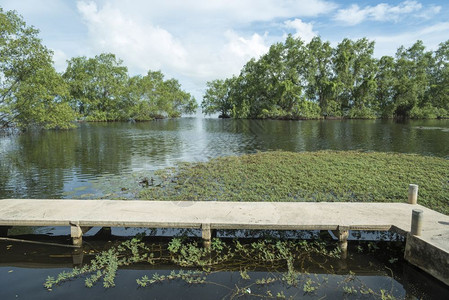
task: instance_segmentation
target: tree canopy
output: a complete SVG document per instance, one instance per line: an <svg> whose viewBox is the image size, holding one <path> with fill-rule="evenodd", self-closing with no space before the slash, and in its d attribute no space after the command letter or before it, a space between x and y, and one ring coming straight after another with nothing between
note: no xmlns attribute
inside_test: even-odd
<svg viewBox="0 0 449 300"><path fill-rule="evenodd" d="M307 44L300 39L289 35L284 42L272 45L267 53L259 58L248 61L242 69L239 76L224 80L215 80L207 83L207 89L201 106L204 114L218 113L222 116L228 116L236 118L261 118L304 119L330 117L363 118L391 118L395 117L418 118L449 118L449 41L442 43L435 52L427 51L422 41L418 41L409 48L400 47L394 57L384 56L379 59L374 57L374 43L365 38L357 40L344 39L334 48L319 37L315 37Z"/></svg>
<svg viewBox="0 0 449 300"><path fill-rule="evenodd" d="M96 121L109 121L134 120L141 121L167 117L178 117L185 113L189 114L195 112L197 105L196 100L188 93L182 90L179 82L175 79L166 80L160 71L150 71L144 76L129 76L127 67L113 53L103 53L91 58L83 57L75 57L68 60L67 70L60 75L53 67L52 52L44 46L38 36L39 31L26 23L15 11L3 11L0 7L0 127L16 126L25 129L31 127L71 129L77 120Z"/></svg>
<svg viewBox="0 0 449 300"><path fill-rule="evenodd" d="M52 58L52 52L43 45L38 37L38 30L32 27L27 26L20 16L11 11L5 12L0 7L0 126L9 126L16 124L23 128L31 126L40 126L46 128L68 128L73 126L72 122L75 118L75 114L66 101L68 90L67 85L53 67Z"/></svg>

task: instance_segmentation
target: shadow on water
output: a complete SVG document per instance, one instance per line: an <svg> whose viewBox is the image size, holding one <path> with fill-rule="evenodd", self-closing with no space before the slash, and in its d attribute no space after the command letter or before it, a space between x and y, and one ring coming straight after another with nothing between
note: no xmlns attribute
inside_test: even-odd
<svg viewBox="0 0 449 300"><path fill-rule="evenodd" d="M165 276L196 268L181 268L176 264L168 262L153 265L141 262L119 268L115 281L116 287L104 289L100 281L91 288L85 287L83 278L77 278L53 287L50 292L42 286L48 276L57 277L59 273L89 264L96 254L118 245L128 237L115 236L86 237L82 250L11 242L0 242L0 278L0 299L20 298L47 299L79 299L85 297L92 299L100 298L121 299L128 296L134 299L143 299L149 297L157 299L188 299L197 298L217 299L239 297L250 298L259 296L281 295L313 299L324 297L331 299L339 299L380 298L380 294L397 298L414 297L422 299L443 299L449 291L448 287L432 279L404 261L401 256L404 246L403 242L382 242L354 241L350 243L348 259L329 258L325 259L315 257L303 260L301 264L294 267L297 284L289 284L284 280L289 271L286 265L279 264L275 269L269 269L257 260L247 260L245 264L227 262L227 266L214 268L206 274L206 282L199 284L189 284L179 279L168 280L143 288L136 285L136 279L144 277ZM156 236L143 238L151 252L162 256L170 239L166 237ZM69 236L62 236L49 238L45 236L20 236L21 238L55 242L63 244L69 243ZM243 244L251 243L253 239L238 239ZM361 292L371 290L373 294L363 295ZM231 239L222 238L227 243L231 243ZM270 283L260 283L270 279Z"/></svg>

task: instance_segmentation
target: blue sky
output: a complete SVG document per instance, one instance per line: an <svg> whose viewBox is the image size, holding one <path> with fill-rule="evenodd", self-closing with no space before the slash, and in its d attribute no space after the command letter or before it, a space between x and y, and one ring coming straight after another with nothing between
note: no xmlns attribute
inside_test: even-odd
<svg viewBox="0 0 449 300"><path fill-rule="evenodd" d="M308 42L316 34L335 45L344 38L356 39L366 37L376 42L375 56L393 55L400 45L409 46L419 39L423 40L428 49L436 49L440 43L449 39L449 4L445 1L387 1L261 0L168 0L161 1L145 0L99 0L95 1L53 0L0 0L0 6L5 10L15 10L22 15L27 23L39 29L44 44L54 51L55 65L59 72L64 70L66 60L74 56L93 56L102 52L111 52L123 59L131 74L144 74L149 70L160 70L170 77L178 78L185 90L191 93L200 101L207 81L237 74L246 61L253 57L258 57L267 51L272 43L283 41L288 32Z"/></svg>

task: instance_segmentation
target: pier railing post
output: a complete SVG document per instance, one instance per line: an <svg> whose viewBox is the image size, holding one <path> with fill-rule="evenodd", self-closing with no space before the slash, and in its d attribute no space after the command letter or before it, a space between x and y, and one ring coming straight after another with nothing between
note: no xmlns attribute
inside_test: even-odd
<svg viewBox="0 0 449 300"><path fill-rule="evenodd" d="M70 221L69 223L71 227L71 234L73 245L77 246L81 246L82 244L82 236L83 234L91 229L91 227L80 227L80 226L78 221Z"/></svg>
<svg viewBox="0 0 449 300"><path fill-rule="evenodd" d="M411 230L411 234L416 236L420 236L422 231L423 211L424 210L418 209L413 209L412 213Z"/></svg>
<svg viewBox="0 0 449 300"><path fill-rule="evenodd" d="M348 249L347 251L348 246L348 242L349 230L345 228L339 227L338 231L339 247L341 251L341 257L342 259L346 259L348 254Z"/></svg>
<svg viewBox="0 0 449 300"><path fill-rule="evenodd" d="M408 195L408 200L409 204L417 204L418 194L418 185L414 184L409 184Z"/></svg>
<svg viewBox="0 0 449 300"><path fill-rule="evenodd" d="M211 240L214 235L215 237L215 231L211 229L211 225L209 223L205 223L201 225L203 244L203 245L205 248L209 248L211 245Z"/></svg>
<svg viewBox="0 0 449 300"><path fill-rule="evenodd" d="M80 246L82 245L82 235L83 233L81 227L79 226L79 222L70 222L71 228L71 236L73 244L73 245Z"/></svg>

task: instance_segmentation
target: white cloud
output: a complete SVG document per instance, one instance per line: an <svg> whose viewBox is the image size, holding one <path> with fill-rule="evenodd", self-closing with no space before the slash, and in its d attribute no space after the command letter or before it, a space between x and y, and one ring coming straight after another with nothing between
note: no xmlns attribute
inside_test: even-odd
<svg viewBox="0 0 449 300"><path fill-rule="evenodd" d="M376 44L375 51L375 55L379 57L383 55L394 55L396 50L392 48L394 44L397 48L402 45L407 48L411 46L418 40L422 40L427 50L436 50L439 44L444 41L449 40L449 22L441 22L428 26L421 28L423 29L393 35L383 36L375 36L370 39L375 40Z"/></svg>
<svg viewBox="0 0 449 300"><path fill-rule="evenodd" d="M317 34L318 33L313 30L313 24L304 22L300 19L296 19L292 20L289 20L284 23L287 28L290 28L295 30L294 37L299 38L306 42L309 42L313 37L317 35Z"/></svg>
<svg viewBox="0 0 449 300"><path fill-rule="evenodd" d="M159 69L163 66L173 67L174 66L182 66L186 60L186 51L181 44L167 31L162 28L153 25L149 23L138 23L131 18L125 16L117 9L109 5L105 5L102 9L98 9L97 5L92 2L87 3L83 2L79 2L77 6L89 30L90 43L95 52L111 52L124 59L128 65L141 72L145 72L149 69Z"/></svg>
<svg viewBox="0 0 449 300"><path fill-rule="evenodd" d="M144 74L149 70L161 70L169 76L179 79L184 86L197 91L205 86L205 82L217 78L222 78L237 74L245 63L252 57L258 57L268 51L267 33L263 35L254 32L241 34L231 29L220 26L216 28L201 28L195 31L191 28L171 28L169 22L162 25L157 24L150 18L141 18L142 12L127 12L109 3L100 6L93 2L84 2L78 2L77 8L88 28L88 40L90 56L103 52L112 52L122 59L132 73ZM195 96L200 97L199 92Z"/></svg>
<svg viewBox="0 0 449 300"><path fill-rule="evenodd" d="M186 18L191 22L199 22L203 19L211 20L218 19L221 23L226 22L233 23L238 22L245 23L259 21L268 21L278 18L290 18L302 16L306 16L310 17L328 13L335 9L337 5L331 1L321 0L243 0L176 0L164 1L130 0L126 1L120 0L105 0L99 2L109 3L125 12L132 11L136 7L149 18L157 22L157 21L170 16L178 21ZM198 16L203 17L198 20Z"/></svg>
<svg viewBox="0 0 449 300"><path fill-rule="evenodd" d="M434 16L440 13L440 12L442 8L441 6L432 5L423 11L417 14L418 17L425 19L430 19Z"/></svg>
<svg viewBox="0 0 449 300"><path fill-rule="evenodd" d="M440 12L441 7L437 6L431 6L423 11L423 5L416 1L404 1L395 6L385 3L381 3L375 6L368 6L361 8L356 4L351 5L349 8L343 9L339 9L335 15L334 19L348 25L356 25L366 20L381 21L390 21L397 22L403 17L407 15L423 18L428 18Z"/></svg>
<svg viewBox="0 0 449 300"><path fill-rule="evenodd" d="M232 30L228 30L225 34L229 41L227 44L225 49L229 51L232 54L241 59L247 60L253 57L258 57L267 52L269 48L265 44L264 37L256 33L252 35L249 39L245 39L245 38L238 35Z"/></svg>

